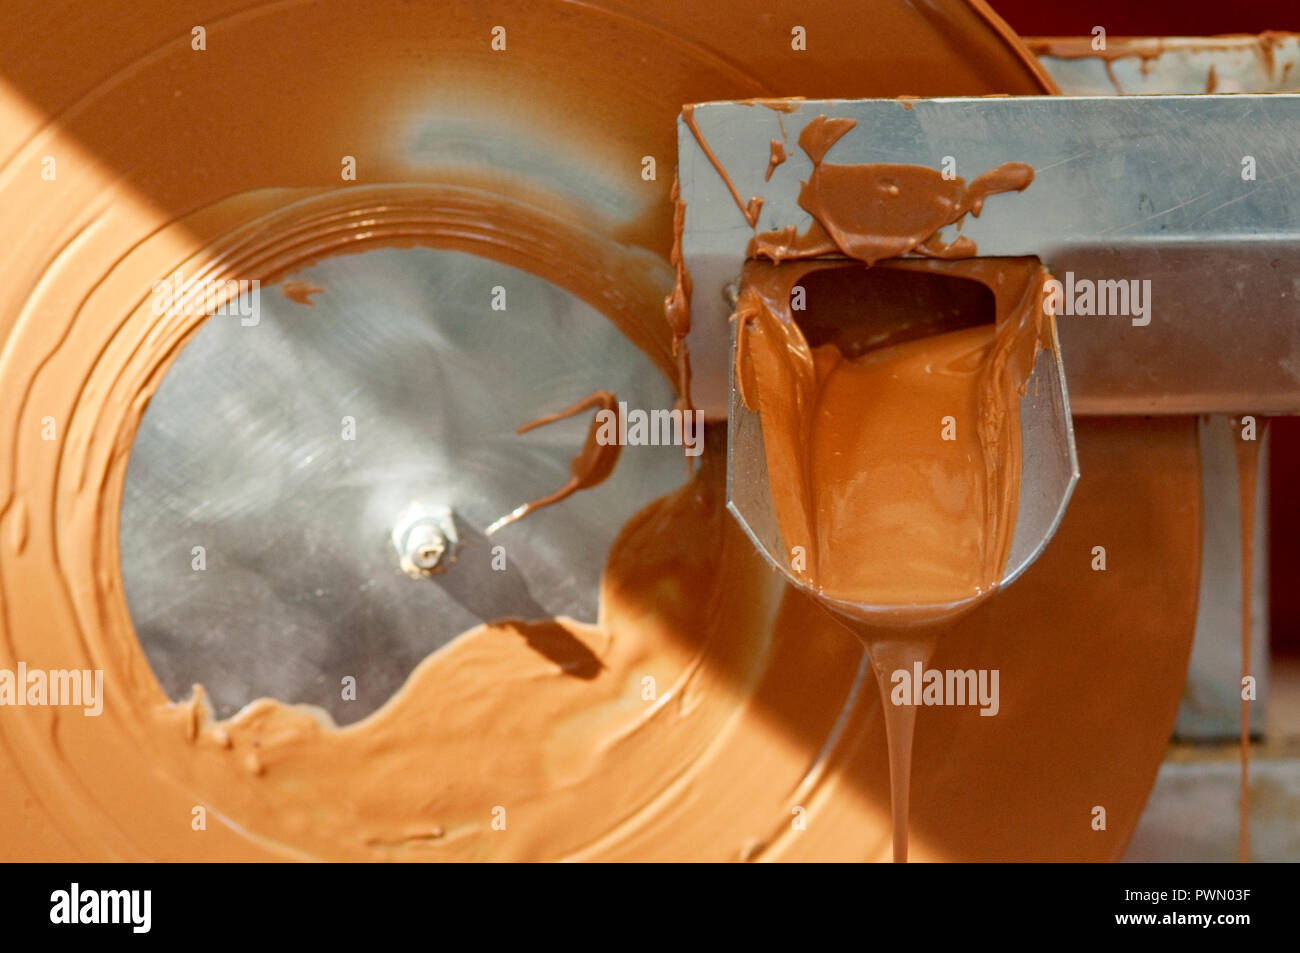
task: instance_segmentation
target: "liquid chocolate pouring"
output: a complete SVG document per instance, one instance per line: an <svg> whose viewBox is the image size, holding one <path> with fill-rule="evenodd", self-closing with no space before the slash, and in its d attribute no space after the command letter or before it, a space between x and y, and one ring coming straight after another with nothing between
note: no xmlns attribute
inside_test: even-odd
<svg viewBox="0 0 1300 953"><path fill-rule="evenodd" d="M846 359L843 341L810 348L789 307L794 289L810 272L827 269L825 263L775 267L753 262L746 268L737 302L735 373L740 399L762 419L768 481L783 542L798 553L786 555L790 571L801 584L866 620L904 624L964 611L992 593L1002 579L1016 517L1020 464L1020 398L1046 333L1041 290L1048 274L1037 261L985 259L951 263L911 261L893 270L978 281L992 291L997 322L880 346ZM877 333L891 315L867 315L863 327Z"/></svg>
<svg viewBox="0 0 1300 953"><path fill-rule="evenodd" d="M1040 348L1051 346L1042 290L1049 275L1035 260L987 261L949 265L948 274L984 281L995 297L994 323L920 337L867 350L837 341L812 349L795 319L791 299L809 267L745 266L735 309L735 385L745 406L761 418L770 495L791 573L866 644L882 697L889 699L895 673L923 670L947 621L992 595L1002 578L1015 522L1021 463L1019 405ZM836 254L870 265L914 251L940 259L970 258L976 246L965 236L944 244L939 230L979 211L990 194L1024 190L1034 179L1029 166L1012 162L982 174L972 184L919 165L825 163L827 153L856 123L820 115L805 126L798 142L814 166L798 200L813 221L801 234L792 226L755 236L750 255L777 262ZM884 704L891 768L895 860L905 860L912 739L916 708ZM866 314L859 323L866 333L888 333L900 315ZM700 144L717 170L726 175L707 143ZM692 117L686 125L701 138ZM817 311L816 299L802 306Z"/></svg>
<svg viewBox="0 0 1300 953"><path fill-rule="evenodd" d="M631 515L608 559L596 622L503 620L471 629L424 661L381 710L343 730L291 699L255 701L229 720L214 719L199 688L187 699L168 699L153 675L126 607L118 565L118 507L133 436L151 393L201 317L153 315L147 290L169 273L278 282L319 258L370 248L420 245L468 252L527 269L591 302L677 382L687 364L673 345L688 317L663 314L674 209L667 182L641 179L642 157L672 155L672 123L682 103L726 96L1040 93L1051 86L982 3L800 4L809 49L793 53L787 26L756 32L744 4L661 3L652 22L632 4L503 3L508 49L494 50L486 21L448 26L444 8L378 0L362 12L313 2L252 10L234 0L206 0L193 18L208 28L203 52L163 5L107 0L75 28L51 22L44 4L19 0L16 21L49 28L44 45L17 45L0 58L0 225L28 239L6 248L0 331L0 668L102 670L103 715L41 705L0 708L0 855L13 859L847 859L887 855L889 778L881 708L858 646L804 596L772 575L726 511L720 428L713 428L700 467L681 489ZM1021 581L946 624L930 666L999 670L1004 695L996 718L953 706L928 709L912 765L911 852L925 858L1114 859L1121 853L1152 783L1178 705L1194 617L1200 531L1195 429L1187 420L1087 420L1078 437L1088 475L1055 539ZM997 382L972 397L1000 340L1033 341L1012 307L995 327L942 345L968 409L988 405L991 438L1001 432ZM993 505L962 525L974 560L962 573L949 560L911 586L978 588L1010 513ZM880 361L920 374L905 353L842 361L812 382L833 395L881 390ZM518 117L521 95L536 107L538 145L527 172L495 166L520 153L520 131L498 138L491 116ZM999 455L970 461L984 480L972 511L1011 485ZM880 583L839 570L835 550L820 549L815 571L837 587ZM1120 570L1089 574L1085 553L1101 541ZM466 131L486 131L459 152L426 148ZM1009 284L1036 280L1028 265L1011 263ZM341 158L354 158L358 180L340 184ZM57 158L57 180L40 180L44 157ZM1089 825L1094 805L1107 808L1106 830ZM771 345L756 322L751 354ZM258 123L248 122L247 103L266 104ZM969 453L985 446L959 430ZM121 136L124 110L138 134Z"/></svg>
<svg viewBox="0 0 1300 953"><path fill-rule="evenodd" d="M1268 421L1259 421L1259 433L1254 433L1254 426L1247 427L1244 418L1233 421L1238 434L1234 441L1237 476L1239 511L1239 536L1241 551L1241 678L1240 735L1239 828L1238 859L1243 863L1251 861L1249 815L1250 793L1249 769L1251 737L1249 701L1245 688L1248 678L1253 678L1251 653L1253 564L1261 446Z"/></svg>

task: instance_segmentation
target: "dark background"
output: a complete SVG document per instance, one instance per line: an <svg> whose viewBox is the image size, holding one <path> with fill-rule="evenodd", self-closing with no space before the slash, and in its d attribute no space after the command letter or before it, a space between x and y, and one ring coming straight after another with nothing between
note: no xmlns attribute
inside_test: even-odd
<svg viewBox="0 0 1300 953"><path fill-rule="evenodd" d="M1300 31L1300 4L1295 0L1181 0L1019 0L989 0L990 5L1022 36L1088 36L1095 25L1103 26L1109 36L1205 36L1234 33L1257 33L1269 30Z"/></svg>

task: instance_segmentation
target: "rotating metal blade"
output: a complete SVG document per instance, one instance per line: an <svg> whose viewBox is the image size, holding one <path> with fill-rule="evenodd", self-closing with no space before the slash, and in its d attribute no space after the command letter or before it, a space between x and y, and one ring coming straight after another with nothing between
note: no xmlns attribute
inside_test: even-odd
<svg viewBox="0 0 1300 953"><path fill-rule="evenodd" d="M184 697L200 681L223 718L261 695L321 706L340 723L354 722L383 704L422 658L473 625L500 618L568 616L594 622L600 577L612 540L633 512L682 483L684 471L679 447L627 447L611 479L485 539L482 531L501 515L564 484L591 415L516 436L515 427L604 388L634 407L672 407L673 389L648 359L601 314L556 286L525 272L459 252L416 249L376 251L326 260L294 277L322 289L306 306L271 286L260 290L260 321L246 327L237 316L208 318L171 366L143 417L131 454L123 497L120 542L124 586L132 619L153 669L170 698ZM445 509L450 510L455 552L439 553ZM356 701L342 700L341 679L356 678ZM493 287L505 288L507 309L491 309ZM415 540L405 568L397 544ZM420 568L445 559L436 575Z"/></svg>

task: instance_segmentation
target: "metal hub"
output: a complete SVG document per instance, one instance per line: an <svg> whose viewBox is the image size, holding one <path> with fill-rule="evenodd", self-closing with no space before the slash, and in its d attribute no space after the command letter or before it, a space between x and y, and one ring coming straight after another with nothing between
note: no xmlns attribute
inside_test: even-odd
<svg viewBox="0 0 1300 953"><path fill-rule="evenodd" d="M459 546L459 542L453 514L450 508L442 504L428 505L413 502L402 515L393 529L393 541L399 557L399 565L405 573L415 579L446 572L455 560Z"/></svg>
<svg viewBox="0 0 1300 953"><path fill-rule="evenodd" d="M530 274L463 253L414 249L377 251L327 260L293 277L321 288L310 307L287 298L278 286L261 288L258 324L215 315L202 326L171 367L145 413L133 447L123 496L120 542L125 593L137 633L162 687L175 699L201 681L222 717L261 695L322 706L340 723L354 722L383 704L422 658L475 624L508 617L596 619L599 580L611 542L633 512L683 482L681 451L670 447L627 447L610 480L486 538L482 531L505 512L563 486L589 424L586 415L518 436L517 426L604 388L636 407L672 407L673 390L649 360L602 315L566 292ZM347 700L341 686L347 676L356 679L356 700ZM495 287L505 288L505 310L492 309Z"/></svg>

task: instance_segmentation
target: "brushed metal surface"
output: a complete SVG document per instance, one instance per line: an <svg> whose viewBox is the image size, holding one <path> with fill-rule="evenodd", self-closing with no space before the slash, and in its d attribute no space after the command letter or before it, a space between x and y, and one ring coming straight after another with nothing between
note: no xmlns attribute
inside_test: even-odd
<svg viewBox="0 0 1300 953"><path fill-rule="evenodd" d="M916 100L804 101L791 114L739 103L701 104L693 112L701 133L729 172L741 196L764 198L758 229L807 225L811 218L797 204L799 188L813 167L795 143L805 125L820 114L856 119L857 125L830 150L827 162L903 162L939 167L946 155L955 158L957 174L969 180L1006 161L1026 162L1035 169L1035 180L1023 193L995 196L963 228L983 256L1038 255L1059 278L1072 271L1077 281L1150 280L1151 320L1139 326L1126 316L1061 316L1057 324L1074 413L1300 413L1300 136L1300 94L1224 96L1040 97ZM726 414L728 342L722 288L735 278L753 232L689 129L678 121L679 172L687 208L683 253L694 279L692 349L698 402L711 416ZM790 156L765 183L771 138L784 139ZM1254 160L1254 179L1242 177L1247 157Z"/></svg>
<svg viewBox="0 0 1300 953"><path fill-rule="evenodd" d="M485 539L483 528L517 505L556 490L569 476L569 461L584 442L590 415L516 436L517 425L572 404L596 389L614 390L631 407L673 407L673 389L646 357L603 316L555 285L495 262L455 252L414 249L375 251L327 260L294 276L322 288L311 307L291 301L276 287L261 288L259 324L244 327L236 317L209 317L175 360L146 411L131 452L123 498L120 540L123 580L131 616L152 668L171 698L185 697L201 681L222 717L261 695L321 706L340 723L353 722L381 706L426 655L479 622L510 617L596 619L598 581L612 540L635 510L680 485L685 475L679 447L626 447L611 479ZM391 533L412 503L452 508L460 542L455 562L442 574L413 579L401 570ZM493 287L506 288L506 311L490 308ZM357 679L356 701L342 699L343 677ZM493 547L501 545L507 569L492 569ZM194 547L203 547L207 568L194 570ZM344 439L345 417L355 420L355 440Z"/></svg>

